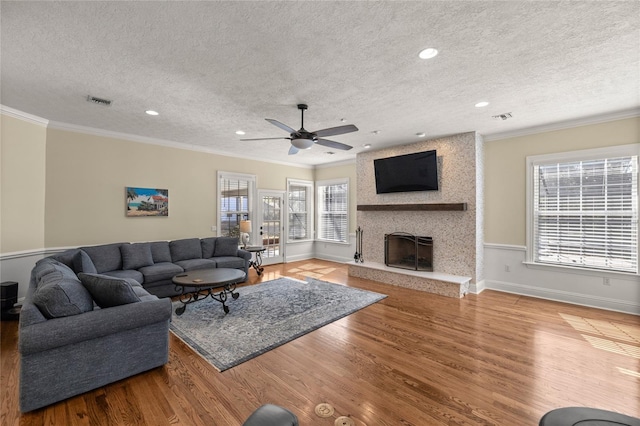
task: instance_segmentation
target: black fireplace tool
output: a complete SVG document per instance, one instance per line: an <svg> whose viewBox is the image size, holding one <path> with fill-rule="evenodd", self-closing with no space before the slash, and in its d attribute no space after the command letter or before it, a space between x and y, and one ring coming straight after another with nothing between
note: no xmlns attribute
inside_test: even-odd
<svg viewBox="0 0 640 426"><path fill-rule="evenodd" d="M363 258L362 249L362 236L363 232L360 226L359 225L356 231L356 251L354 255L354 261L357 263L362 263L364 262Z"/></svg>

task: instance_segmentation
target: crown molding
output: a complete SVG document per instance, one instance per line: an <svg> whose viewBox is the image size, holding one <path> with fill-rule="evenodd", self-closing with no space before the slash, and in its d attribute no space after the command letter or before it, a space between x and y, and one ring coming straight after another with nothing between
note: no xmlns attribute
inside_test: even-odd
<svg viewBox="0 0 640 426"><path fill-rule="evenodd" d="M49 120L30 114L26 113L4 105L0 105L0 113L8 116L14 118L29 122L40 126L47 127L49 123Z"/></svg>
<svg viewBox="0 0 640 426"><path fill-rule="evenodd" d="M188 144L119 132L111 131L49 120L8 107L0 104L0 113L5 115L52 129L86 134L94 136L117 139L134 142L200 152L216 155L230 157L288 166L306 169L312 169L316 166L310 165L305 165L266 159L258 159L254 156L246 155L239 155L230 153L192 144Z"/></svg>
<svg viewBox="0 0 640 426"><path fill-rule="evenodd" d="M634 108L626 110L569 120L521 129L506 132L482 134L483 138L485 142L530 135L534 134L566 129L588 125L597 124L624 119L640 117L640 108Z"/></svg>
<svg viewBox="0 0 640 426"><path fill-rule="evenodd" d="M353 159L344 160L330 163L325 163L313 166L317 169L320 169L329 168L347 165L355 164L356 162L355 158Z"/></svg>
<svg viewBox="0 0 640 426"><path fill-rule="evenodd" d="M185 150L205 153L220 156L243 159L301 168L313 168L313 166L304 165L265 159L259 159L254 155L240 155L218 150L195 144L189 144L154 138L124 133L93 128L57 122L50 122L49 128L88 134L96 136L111 138L128 141Z"/></svg>

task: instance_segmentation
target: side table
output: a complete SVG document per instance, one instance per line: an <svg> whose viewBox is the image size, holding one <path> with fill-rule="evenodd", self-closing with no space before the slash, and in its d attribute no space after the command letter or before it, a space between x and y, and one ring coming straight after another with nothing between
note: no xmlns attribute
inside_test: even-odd
<svg viewBox="0 0 640 426"><path fill-rule="evenodd" d="M253 254L253 256L250 262L249 266L254 268L256 271L258 276L261 276L264 268L262 266L262 253L267 249L263 246L247 246L242 249L249 252Z"/></svg>

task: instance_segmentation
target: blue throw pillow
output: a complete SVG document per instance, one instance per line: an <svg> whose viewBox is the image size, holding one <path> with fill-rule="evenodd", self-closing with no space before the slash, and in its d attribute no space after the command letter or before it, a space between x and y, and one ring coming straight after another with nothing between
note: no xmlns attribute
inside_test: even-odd
<svg viewBox="0 0 640 426"><path fill-rule="evenodd" d="M218 237L216 241L213 255L214 257L221 256L236 256L238 248L238 239L234 237Z"/></svg>
<svg viewBox="0 0 640 426"><path fill-rule="evenodd" d="M72 270L65 265L51 259L45 259L37 264L34 270L34 278L38 280L37 287L33 295L33 302L45 317L49 319L76 315L93 310L93 301L91 295L74 274Z"/></svg>
<svg viewBox="0 0 640 426"><path fill-rule="evenodd" d="M89 292L98 306L102 308L107 308L131 303L140 302L140 298L133 289L130 280L136 283L135 280L125 278L121 279L99 274L92 274L80 273L78 276L85 287Z"/></svg>
<svg viewBox="0 0 640 426"><path fill-rule="evenodd" d="M136 270L143 267L153 265L154 263L152 255L151 247L149 243L136 243L132 244L123 244L120 248L122 256L124 270Z"/></svg>

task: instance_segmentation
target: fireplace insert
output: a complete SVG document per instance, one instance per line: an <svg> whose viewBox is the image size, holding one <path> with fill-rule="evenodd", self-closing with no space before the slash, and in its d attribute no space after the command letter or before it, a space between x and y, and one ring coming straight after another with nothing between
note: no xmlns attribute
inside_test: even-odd
<svg viewBox="0 0 640 426"><path fill-rule="evenodd" d="M389 234L385 234L385 264L390 267L394 267L419 271L433 271L433 241L431 237L417 236L408 233L400 232Z"/></svg>

